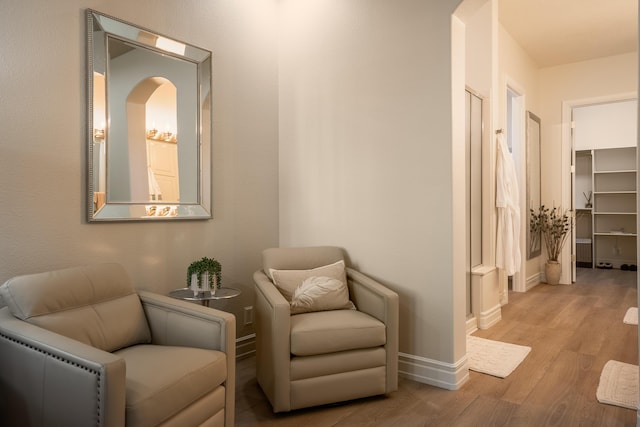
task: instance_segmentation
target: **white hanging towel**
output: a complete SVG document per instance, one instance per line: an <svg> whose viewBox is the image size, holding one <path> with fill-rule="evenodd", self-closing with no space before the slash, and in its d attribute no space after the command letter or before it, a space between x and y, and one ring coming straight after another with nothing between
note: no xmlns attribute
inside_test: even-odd
<svg viewBox="0 0 640 427"><path fill-rule="evenodd" d="M496 203L498 216L497 233L496 262L497 267L505 270L506 274L510 276L520 271L521 258L520 245L520 218L519 197L517 176L514 161L509 151L503 134L498 134L497 141L497 180Z"/></svg>

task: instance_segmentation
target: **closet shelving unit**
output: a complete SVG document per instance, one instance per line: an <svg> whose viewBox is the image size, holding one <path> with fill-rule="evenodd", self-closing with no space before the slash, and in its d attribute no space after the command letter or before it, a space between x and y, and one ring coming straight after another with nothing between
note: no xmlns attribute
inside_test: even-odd
<svg viewBox="0 0 640 427"><path fill-rule="evenodd" d="M593 190L593 178L592 171L593 169L592 150L585 150L583 151L576 151L576 199L574 206L576 213L576 241L577 263L577 267L593 267L593 228L592 207L586 207L587 201L583 194L587 194ZM591 200L593 203L593 197L591 194Z"/></svg>
<svg viewBox="0 0 640 427"><path fill-rule="evenodd" d="M592 209L580 209L581 204L576 206L578 221L590 213L591 220L592 264L595 268L607 262L614 268L619 268L624 264L636 264L636 241L637 237L636 214L636 200L637 196L636 177L636 147L625 147L623 148L608 148L588 150L578 154L583 158L590 155L592 162L591 166ZM577 243L588 238L584 236L584 226L579 228L581 222L577 222ZM576 174L583 172L577 166Z"/></svg>

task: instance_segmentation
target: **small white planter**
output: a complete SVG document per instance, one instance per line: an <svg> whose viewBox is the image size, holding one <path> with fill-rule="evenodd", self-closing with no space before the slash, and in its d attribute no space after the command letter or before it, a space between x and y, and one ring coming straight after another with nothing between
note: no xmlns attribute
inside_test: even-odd
<svg viewBox="0 0 640 427"><path fill-rule="evenodd" d="M215 274L213 277L213 289L210 285L209 280L209 272L205 272L201 274L200 282L200 286L198 285L197 274L195 273L191 275L190 287L194 294L195 295L201 292L209 292L213 295L215 295L217 287L217 277Z"/></svg>

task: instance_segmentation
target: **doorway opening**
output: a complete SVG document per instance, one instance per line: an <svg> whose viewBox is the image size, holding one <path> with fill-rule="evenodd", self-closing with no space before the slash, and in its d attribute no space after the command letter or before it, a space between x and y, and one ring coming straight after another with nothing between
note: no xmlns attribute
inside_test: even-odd
<svg viewBox="0 0 640 427"><path fill-rule="evenodd" d="M572 282L576 281L576 267L583 267L604 269L637 270L637 164L636 160L637 142L637 100L634 96L615 96L605 99L571 102L567 108L571 125L571 202L575 217L571 242Z"/></svg>

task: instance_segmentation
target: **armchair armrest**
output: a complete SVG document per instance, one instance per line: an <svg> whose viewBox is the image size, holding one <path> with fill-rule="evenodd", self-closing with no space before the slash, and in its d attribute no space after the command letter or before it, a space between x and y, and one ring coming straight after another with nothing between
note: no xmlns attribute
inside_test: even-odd
<svg viewBox="0 0 640 427"><path fill-rule="evenodd" d="M11 315L7 307L0 310L0 425L89 425L122 426L125 421L125 362L120 357L20 320Z"/></svg>
<svg viewBox="0 0 640 427"><path fill-rule="evenodd" d="M236 320L234 314L198 305L193 303L146 291L138 291L151 332L152 342L159 345L169 345L202 348L217 350L227 353L231 361L235 359L235 339L236 331L235 324Z"/></svg>
<svg viewBox="0 0 640 427"><path fill-rule="evenodd" d="M226 354L227 362L227 372L225 384L226 391L225 400L225 411L226 425L233 425L235 410L235 396L236 320L233 314L147 291L138 291L150 329L153 343L160 345L169 345L202 348L222 351Z"/></svg>
<svg viewBox="0 0 640 427"><path fill-rule="evenodd" d="M392 368L387 370L387 392L397 390L398 372L399 330L399 295L376 281L361 273L351 268L347 268L347 273L350 295L358 310L366 313L378 319L386 325L386 340L387 366Z"/></svg>
<svg viewBox="0 0 640 427"><path fill-rule="evenodd" d="M256 294L255 308L256 352L256 374L258 381L271 403L275 412L290 411L289 365L290 361L290 305L262 270L254 272L254 278Z"/></svg>

